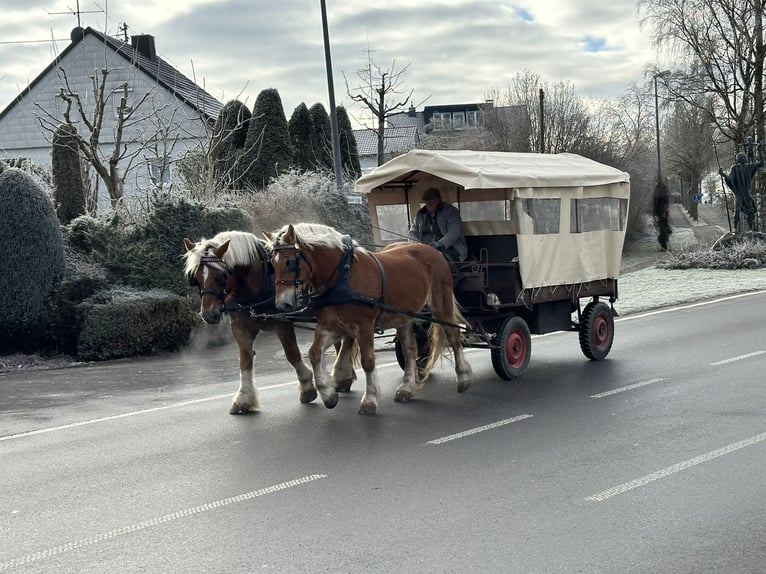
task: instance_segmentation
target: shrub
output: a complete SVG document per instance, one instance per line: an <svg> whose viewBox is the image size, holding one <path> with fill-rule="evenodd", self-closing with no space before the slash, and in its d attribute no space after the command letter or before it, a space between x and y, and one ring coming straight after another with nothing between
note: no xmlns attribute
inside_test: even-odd
<svg viewBox="0 0 766 574"><path fill-rule="evenodd" d="M327 171L298 173L295 169L274 179L264 193L254 195L243 201L243 206L251 213L256 231L273 231L288 223L307 222L314 222L332 226L342 233L348 233L361 244L369 246L372 242L371 225L366 203L349 205L344 193L338 191L333 175Z"/></svg>
<svg viewBox="0 0 766 574"><path fill-rule="evenodd" d="M77 311L82 320L82 326L77 343L77 357L81 360L105 360L151 354L178 350L188 342L192 330L198 321L193 307L189 300L161 290L140 291L123 288L98 292L77 306Z"/></svg>
<svg viewBox="0 0 766 574"><path fill-rule="evenodd" d="M202 204L181 199L158 199L154 204L153 209L144 221L129 226L122 223L118 217L101 218L81 217L74 220L67 230L72 245L86 254L93 261L102 265L107 271L110 282L146 289L154 288L163 289L182 295L189 291L183 273L183 237L189 237L196 241L204 237L210 237L221 231L233 229L252 231L252 223L246 211L234 206L207 208Z"/></svg>
<svg viewBox="0 0 766 574"><path fill-rule="evenodd" d="M55 131L53 135L52 158L52 174L56 213L61 223L66 225L75 218L85 213L85 188L83 182L80 160L77 144L76 129L72 125L62 124Z"/></svg>
<svg viewBox="0 0 766 574"><path fill-rule="evenodd" d="M51 327L49 338L52 348L56 353L74 356L77 352L77 343L82 325L82 318L78 312L78 305L96 293L108 288L106 272L100 265L91 263L79 252L71 247L65 238L64 244L66 265L64 277L54 296L50 311Z"/></svg>
<svg viewBox="0 0 766 574"><path fill-rule="evenodd" d="M39 346L41 333L45 333L50 301L64 274L64 256L62 235L53 206L47 194L27 174L15 169L6 169L0 175L0 241L4 254L4 270L0 275L0 308L4 309L0 316L0 350L25 350Z"/></svg>
<svg viewBox="0 0 766 574"><path fill-rule="evenodd" d="M656 263L656 267L667 269L686 269L695 268L718 269L754 269L766 266L766 235L759 233L752 233L742 236L731 234L723 237L717 244L710 248L692 248L669 254L663 259Z"/></svg>
<svg viewBox="0 0 766 574"><path fill-rule="evenodd" d="M292 168L293 164L293 150L290 140L290 134L281 99L276 89L270 88L261 91L256 100L249 126L243 154L243 158L246 169L245 181L246 185L261 191L277 175Z"/></svg>

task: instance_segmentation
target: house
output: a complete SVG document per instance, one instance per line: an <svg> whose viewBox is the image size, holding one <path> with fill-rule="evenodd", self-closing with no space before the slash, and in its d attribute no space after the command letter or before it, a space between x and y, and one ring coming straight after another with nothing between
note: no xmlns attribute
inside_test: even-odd
<svg viewBox="0 0 766 574"><path fill-rule="evenodd" d="M441 147L453 149L462 148L474 149L475 141L471 141L470 137L496 128L499 124L503 126L503 136L507 141L503 143L510 148L502 151L527 151L529 138L529 116L524 106L495 106L491 100L482 103L452 104L425 106L421 112L412 107L406 112L401 112L387 116L387 124L384 130L384 162L391 159L423 144L428 144L427 140L432 137L441 138ZM366 173L377 166L377 130L373 129L354 129L362 172Z"/></svg>
<svg viewBox="0 0 766 574"><path fill-rule="evenodd" d="M208 140L214 122L223 104L156 54L155 38L149 34L132 36L129 43L106 35L91 28L77 28L70 34L71 42L0 114L0 158L24 158L39 166L50 168L52 130L64 121L65 101L59 95L64 86L81 97L86 117L92 118L97 91L103 83L107 111L103 115L99 153L106 158L114 152L119 100L127 96L125 111L131 115L125 123L121 141L123 154L118 166L124 177L124 200L128 205L142 204L159 188L174 184L173 163L191 149ZM98 190L98 212L110 210L110 200L102 182L91 186ZM73 111L70 118L82 137L88 138L90 133L83 119Z"/></svg>

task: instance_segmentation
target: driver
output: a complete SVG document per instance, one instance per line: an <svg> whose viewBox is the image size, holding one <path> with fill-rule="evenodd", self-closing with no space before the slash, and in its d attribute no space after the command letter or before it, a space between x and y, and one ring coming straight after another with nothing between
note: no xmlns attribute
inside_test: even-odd
<svg viewBox="0 0 766 574"><path fill-rule="evenodd" d="M467 246L462 227L462 221L459 211L455 206L442 201L439 188L431 187L424 192L422 199L424 205L417 213L409 233L409 241L426 243L442 252L449 260L458 262L465 260L467 253Z"/></svg>

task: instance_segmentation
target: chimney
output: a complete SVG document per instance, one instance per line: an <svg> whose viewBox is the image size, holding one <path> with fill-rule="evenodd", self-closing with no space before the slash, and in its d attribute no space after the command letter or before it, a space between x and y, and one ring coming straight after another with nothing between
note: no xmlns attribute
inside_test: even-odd
<svg viewBox="0 0 766 574"><path fill-rule="evenodd" d="M411 104L408 111L408 116L411 117L417 117L417 113L414 105Z"/></svg>
<svg viewBox="0 0 766 574"><path fill-rule="evenodd" d="M155 40L152 35L145 34L141 35L137 35L131 36L131 44L136 51L145 57L151 60L156 60L157 56L155 46Z"/></svg>

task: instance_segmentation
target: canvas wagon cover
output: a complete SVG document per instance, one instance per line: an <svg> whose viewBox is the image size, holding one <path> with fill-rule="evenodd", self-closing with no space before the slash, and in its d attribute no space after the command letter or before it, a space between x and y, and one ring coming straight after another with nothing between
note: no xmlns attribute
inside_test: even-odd
<svg viewBox="0 0 766 574"><path fill-rule="evenodd" d="M462 187L461 200L470 196L470 190L506 190L507 199L528 198L576 198L615 197L629 201L630 190L628 173L575 154L548 154L497 152L481 152L466 150L417 150L399 156L358 179L356 185L357 192L376 195L384 186L406 182L414 182L411 188L416 203L425 186L434 184L435 177ZM604 230L581 233L569 233L570 201L561 201L562 233L534 234L520 233L516 235L521 279L524 288L574 284L606 279L616 279L619 275L625 230L613 231Z"/></svg>
<svg viewBox="0 0 766 574"><path fill-rule="evenodd" d="M398 179L414 171L423 171L460 185L466 190L479 189L557 187L584 187L629 181L629 174L620 170L575 154L545 154L502 152L481 152L466 150L424 150L416 149L393 159L357 180L356 188L359 193L369 193L375 188Z"/></svg>

